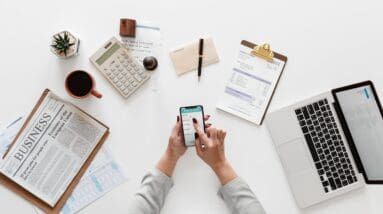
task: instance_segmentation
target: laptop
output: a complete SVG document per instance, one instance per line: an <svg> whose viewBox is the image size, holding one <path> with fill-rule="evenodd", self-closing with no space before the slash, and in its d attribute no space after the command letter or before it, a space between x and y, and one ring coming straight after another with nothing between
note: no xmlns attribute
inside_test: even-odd
<svg viewBox="0 0 383 214"><path fill-rule="evenodd" d="M302 101L268 114L266 123L276 148L293 194L299 207L304 208L346 193L369 184L383 184L383 117L382 108L376 92L371 81L363 82L339 88Z"/></svg>

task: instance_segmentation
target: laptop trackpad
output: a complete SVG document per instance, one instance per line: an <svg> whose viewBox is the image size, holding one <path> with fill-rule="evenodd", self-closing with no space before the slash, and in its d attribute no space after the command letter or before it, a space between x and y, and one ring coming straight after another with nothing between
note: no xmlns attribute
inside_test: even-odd
<svg viewBox="0 0 383 214"><path fill-rule="evenodd" d="M278 149L279 151L280 157L283 165L288 174L295 174L304 171L313 169L310 158L312 158L308 152L304 144L305 142L300 138L299 138L280 145Z"/></svg>

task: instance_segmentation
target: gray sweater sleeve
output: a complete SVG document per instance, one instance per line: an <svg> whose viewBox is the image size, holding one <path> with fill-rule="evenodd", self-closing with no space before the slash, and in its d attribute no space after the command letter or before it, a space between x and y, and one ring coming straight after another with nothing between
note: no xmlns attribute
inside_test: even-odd
<svg viewBox="0 0 383 214"><path fill-rule="evenodd" d="M138 192L134 196L129 206L128 214L159 214L161 209L163 206L167 195L169 191L173 185L172 179L160 171L155 169L146 174L143 179L141 186Z"/></svg>
<svg viewBox="0 0 383 214"><path fill-rule="evenodd" d="M266 213L264 209L246 182L240 178L236 178L236 179L221 187L218 194L225 202L233 214L264 214Z"/></svg>
<svg viewBox="0 0 383 214"><path fill-rule="evenodd" d="M167 195L173 184L172 179L158 170L154 169L146 174L143 179L140 189L135 195L129 206L128 214L159 214L164 204ZM240 178L237 178L221 187L219 191L219 195L225 202L233 214L266 214L262 206L253 193L247 183Z"/></svg>

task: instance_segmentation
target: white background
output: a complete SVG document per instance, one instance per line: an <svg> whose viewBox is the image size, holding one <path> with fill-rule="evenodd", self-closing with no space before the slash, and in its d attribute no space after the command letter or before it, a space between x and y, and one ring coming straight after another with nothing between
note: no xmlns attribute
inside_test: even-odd
<svg viewBox="0 0 383 214"><path fill-rule="evenodd" d="M129 181L85 209L82 213L127 213L129 199L137 189L144 173L155 165L166 147L169 133L175 122L179 106L202 104L207 114L211 114L213 125L227 130L226 152L228 158L240 176L247 180L268 213L381 213L383 209L383 187L378 185L372 185L341 197L304 210L298 209L292 196L280 163L265 126L257 126L215 109L218 96L223 90L226 78L231 69L240 42L243 38L257 43L269 42L273 49L288 56L289 60L270 107L275 109L335 87L368 79L374 80L379 95L383 93L383 67L381 62L383 47L383 7L381 1L328 0L314 1L301 0L279 1L273 0L263 1L253 0L247 1L197 0L189 1L173 0L141 1L117 0L100 1L50 0L22 1L18 0L0 0L0 91L1 103L0 120L1 124L31 109L44 88L49 88L59 95L75 103L110 126L111 134L107 143L128 174ZM153 78L133 96L126 100L122 99L91 64L88 59L111 35L117 35L120 17L131 17L141 20L151 21L161 27L164 44L160 59L160 68L154 72ZM175 185L168 197L162 214L187 214L191 213L222 214L230 213L216 194L220 184L212 171L197 157L193 148L189 150L178 164L174 175ZM220 63L203 69L202 81L198 84L196 71L180 77L176 76L168 55L169 50L203 35L213 36L220 58ZM85 69L93 74L104 97L100 100L93 98L79 101L71 99L65 92L63 84L65 75L75 69ZM80 56L67 60L60 60L48 50L52 34L67 29L81 38ZM0 213L32 213L33 209L29 204L4 188L0 186Z"/></svg>

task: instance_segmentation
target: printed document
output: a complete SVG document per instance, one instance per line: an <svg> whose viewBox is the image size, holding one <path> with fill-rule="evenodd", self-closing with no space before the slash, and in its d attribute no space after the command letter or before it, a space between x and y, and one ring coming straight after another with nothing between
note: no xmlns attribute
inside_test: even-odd
<svg viewBox="0 0 383 214"><path fill-rule="evenodd" d="M108 148L104 145L100 150L90 166L87 172L80 181L65 204L61 211L62 214L72 214L77 212L84 208L104 195L113 189L125 182L127 178L125 174L118 164L111 155L111 153Z"/></svg>
<svg viewBox="0 0 383 214"><path fill-rule="evenodd" d="M217 105L218 108L259 125L261 123L274 89L282 72L285 62L275 58L272 63L251 54L252 49L243 45L240 45L240 49L229 79L225 87L224 92Z"/></svg>
<svg viewBox="0 0 383 214"><path fill-rule="evenodd" d="M42 101L23 130L18 137L13 143L0 164L0 172L19 185L52 207L56 204L68 187L100 140L107 131L107 128L71 104L66 102L55 96L52 92L48 92L47 96Z"/></svg>
<svg viewBox="0 0 383 214"><path fill-rule="evenodd" d="M143 62L143 59L147 56L158 56L158 49L161 45L161 35L160 28L152 25L148 23L137 23L136 28L136 38L128 37L122 37L123 43L127 45L128 51L129 49L134 57L141 62Z"/></svg>

